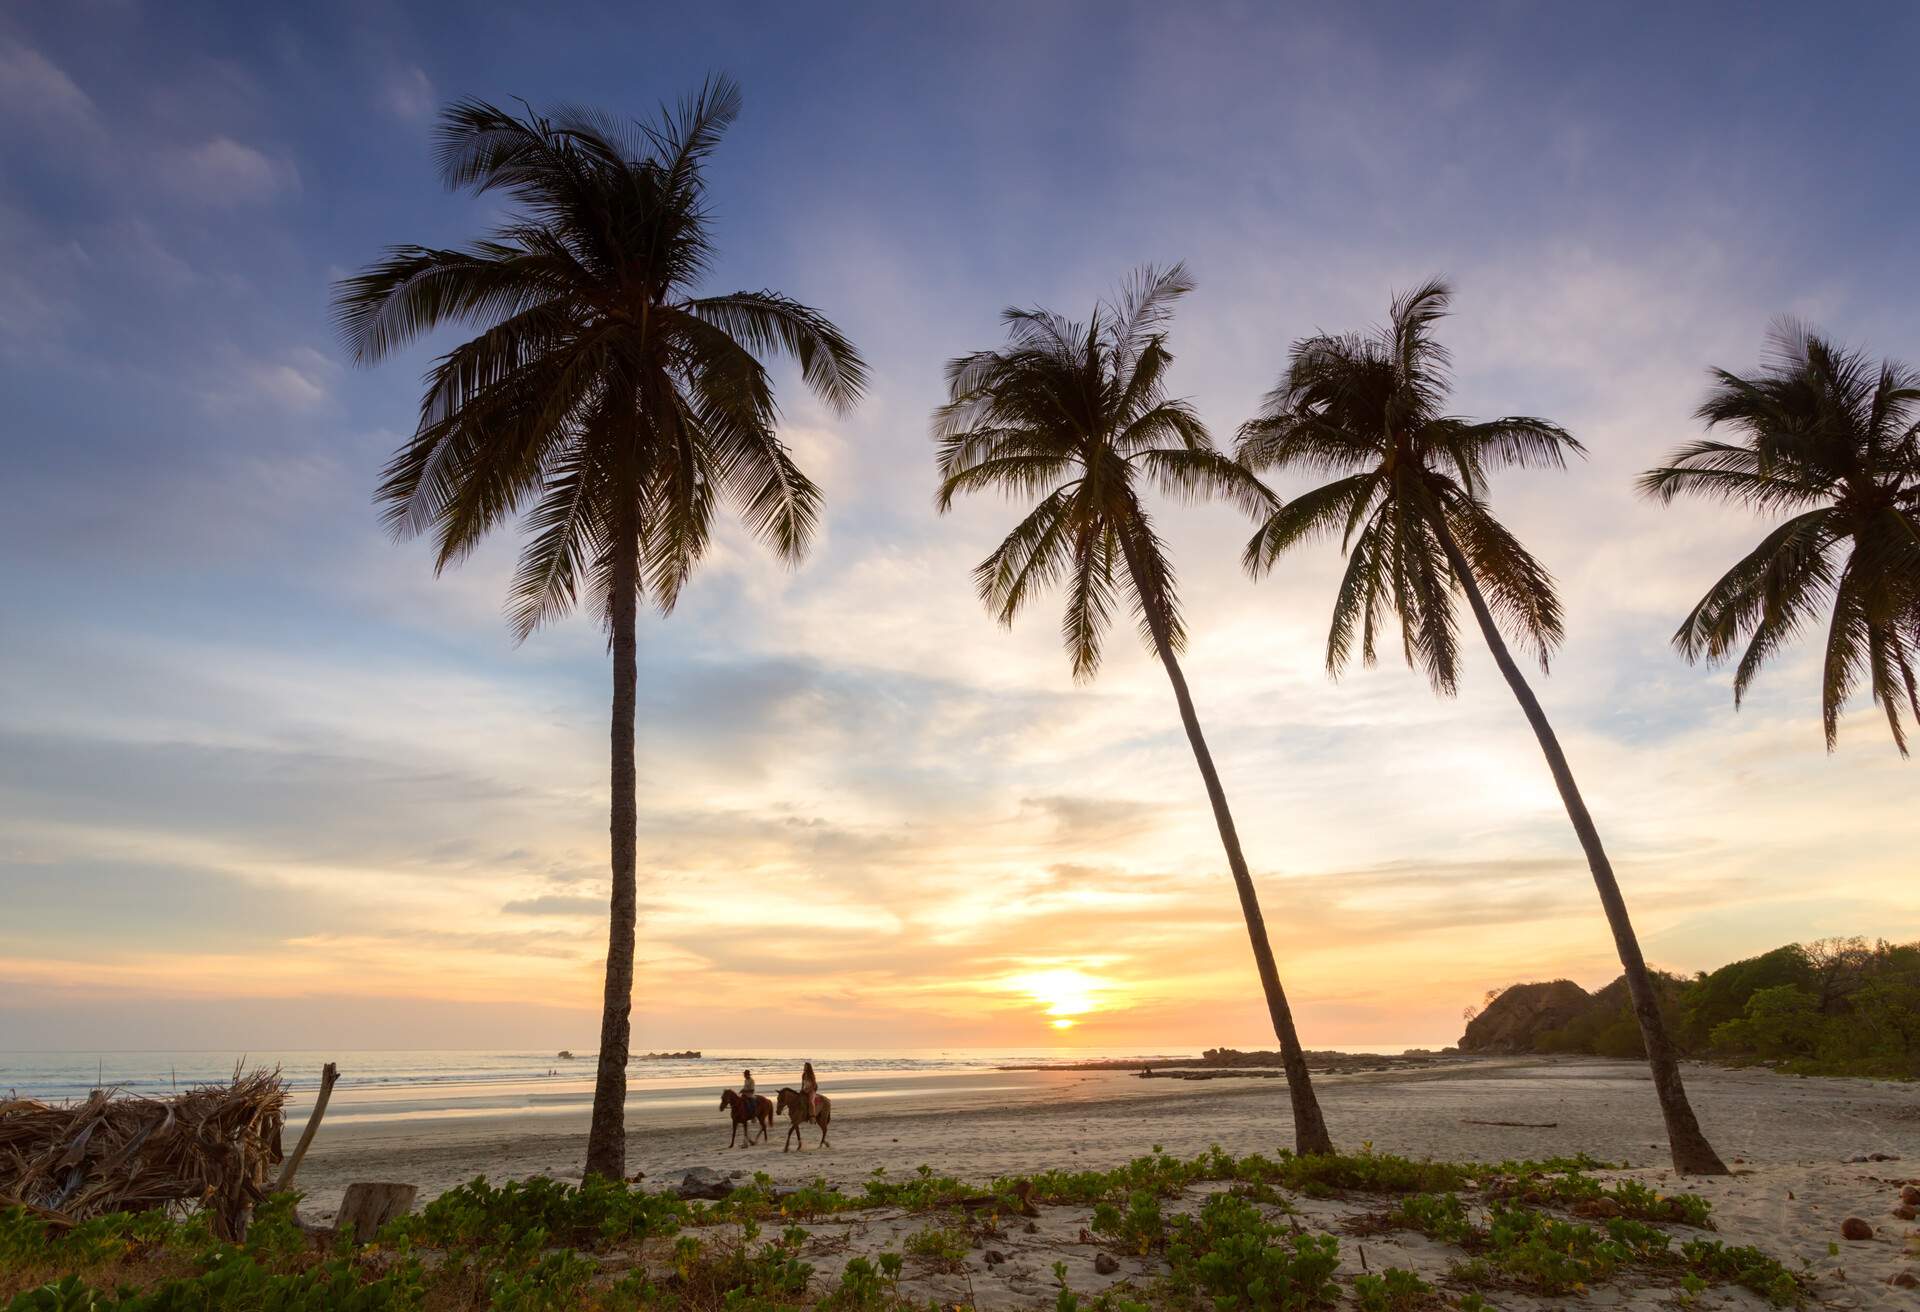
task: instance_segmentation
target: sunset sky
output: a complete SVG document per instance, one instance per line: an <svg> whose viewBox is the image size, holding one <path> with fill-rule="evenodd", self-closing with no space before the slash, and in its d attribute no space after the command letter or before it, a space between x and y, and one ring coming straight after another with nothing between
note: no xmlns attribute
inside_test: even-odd
<svg viewBox="0 0 1920 1312"><path fill-rule="evenodd" d="M907 4L276 6L29 0L0 11L0 663L0 1048L594 1046L605 939L608 667L602 632L578 617L515 647L502 614L511 538L438 580L421 545L391 545L370 502L381 463L410 431L420 372L447 336L373 372L350 368L328 325L329 285L394 242L455 243L481 233L494 205L441 190L429 154L434 113L453 96L580 102L641 116L726 70L747 102L710 168L721 252L711 289L774 287L827 311L867 353L875 385L852 418L833 418L781 369L786 438L827 495L824 528L806 566L789 573L731 526L675 615L640 626L641 912L635 1046L1271 1045L1242 921L1165 678L1121 625L1097 683L1073 685L1050 600L1009 634L982 612L968 574L1017 512L989 497L936 517L928 423L947 357L997 343L1002 305L1042 303L1077 315L1137 263L1186 259L1199 284L1173 323L1173 381L1224 441L1255 408L1297 335L1376 323L1395 289L1451 274L1459 411L1544 414L1591 449L1578 469L1502 478L1494 504L1562 581L1567 648L1539 689L1584 785L1654 965L1688 971L1821 934L1920 935L1920 766L1900 761L1877 714L1857 708L1824 754L1815 643L1771 668L1736 715L1727 673L1687 667L1667 643L1687 607L1765 528L1743 512L1642 502L1631 477L1691 435L1708 365L1754 366L1770 318L1792 312L1872 352L1920 362L1913 8L1707 7ZM1228 507L1161 507L1194 633L1187 670L1232 802L1306 1045L1450 1042L1484 990L1524 977L1606 982L1618 969L1588 873L1524 720L1477 647L1452 702L1396 662L1331 682L1321 664L1339 550L1321 543L1255 585L1236 563L1251 526Z"/></svg>

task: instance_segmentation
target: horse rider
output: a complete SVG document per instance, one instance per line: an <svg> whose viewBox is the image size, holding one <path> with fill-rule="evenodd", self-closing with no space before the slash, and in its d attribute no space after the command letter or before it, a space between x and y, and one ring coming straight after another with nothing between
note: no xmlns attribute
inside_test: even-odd
<svg viewBox="0 0 1920 1312"><path fill-rule="evenodd" d="M810 1061L805 1061L801 1078L801 1093L807 1099L808 1115L810 1119L817 1119L818 1105L818 1081Z"/></svg>
<svg viewBox="0 0 1920 1312"><path fill-rule="evenodd" d="M745 1109L751 1116L756 1106L755 1083L754 1078L750 1069L745 1069L743 1073L743 1083L740 1094Z"/></svg>

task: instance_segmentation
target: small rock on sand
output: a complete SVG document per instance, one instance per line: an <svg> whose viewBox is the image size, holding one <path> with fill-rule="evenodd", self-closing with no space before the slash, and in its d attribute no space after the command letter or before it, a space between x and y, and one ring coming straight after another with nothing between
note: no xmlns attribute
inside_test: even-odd
<svg viewBox="0 0 1920 1312"><path fill-rule="evenodd" d="M1850 1216L1844 1219L1841 1225L1841 1233L1844 1238L1853 1241L1871 1240L1875 1234L1872 1226L1862 1218Z"/></svg>
<svg viewBox="0 0 1920 1312"><path fill-rule="evenodd" d="M1114 1256L1105 1252L1096 1255L1094 1266L1097 1273L1103 1275L1110 1275L1116 1273L1119 1269L1119 1262Z"/></svg>
<svg viewBox="0 0 1920 1312"><path fill-rule="evenodd" d="M1908 1185L1901 1189L1901 1203L1911 1206L1920 1206L1920 1187Z"/></svg>
<svg viewBox="0 0 1920 1312"><path fill-rule="evenodd" d="M1920 1277L1916 1277L1912 1271L1900 1271L1889 1277L1888 1283L1896 1287L1909 1289L1920 1287Z"/></svg>
<svg viewBox="0 0 1920 1312"><path fill-rule="evenodd" d="M676 1194L683 1199L717 1200L726 1198L733 1190L732 1179L739 1177L739 1172L733 1172L726 1175L707 1167L697 1166L686 1170L674 1187Z"/></svg>

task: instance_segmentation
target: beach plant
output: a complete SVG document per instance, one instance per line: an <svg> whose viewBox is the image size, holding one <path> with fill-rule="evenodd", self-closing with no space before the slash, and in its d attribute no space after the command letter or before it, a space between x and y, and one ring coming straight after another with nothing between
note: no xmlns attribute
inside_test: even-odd
<svg viewBox="0 0 1920 1312"><path fill-rule="evenodd" d="M1360 1312L1414 1312L1418 1309L1439 1305L1432 1285L1420 1278L1416 1273L1401 1268L1389 1267L1377 1274L1363 1274L1355 1278L1354 1289L1355 1303Z"/></svg>
<svg viewBox="0 0 1920 1312"><path fill-rule="evenodd" d="M1203 1295L1221 1312L1241 1309L1292 1312L1334 1302L1338 1288L1333 1277L1339 1265L1338 1241L1334 1236L1293 1233L1269 1221L1256 1205L1230 1194L1215 1194L1205 1202L1197 1215L1177 1217L1170 1229L1166 1252L1170 1268L1168 1283L1177 1295Z"/></svg>
<svg viewBox="0 0 1920 1312"><path fill-rule="evenodd" d="M1111 1202L1102 1202L1096 1205L1090 1224L1091 1232L1109 1237L1124 1251L1138 1256L1150 1253L1164 1242L1167 1228L1159 1197L1145 1190L1131 1192L1124 1206Z"/></svg>
<svg viewBox="0 0 1920 1312"><path fill-rule="evenodd" d="M957 1269L965 1260L972 1247L971 1237L966 1229L956 1226L939 1225L926 1227L908 1236L903 1244L904 1252L943 1269Z"/></svg>
<svg viewBox="0 0 1920 1312"><path fill-rule="evenodd" d="M1507 644L1504 628L1537 654L1543 673L1562 638L1561 604L1549 573L1494 515L1486 499L1488 472L1503 467L1559 467L1584 449L1564 428L1543 419L1518 415L1477 422L1446 413L1451 359L1434 332L1452 300L1449 284L1436 279L1394 298L1387 325L1370 333L1319 334L1294 342L1286 370L1257 417L1242 426L1235 452L1248 466L1337 477L1272 509L1248 545L1243 562L1255 576L1267 573L1286 550L1315 537L1338 533L1347 558L1326 647L1326 668L1337 678L1357 650L1364 664L1374 663L1383 619L1398 617L1404 659L1426 673L1437 694L1456 692L1460 654L1454 596L1462 592L1493 658L1532 727L1586 858L1620 956L1678 1171L1724 1175L1727 1169L1702 1132L1685 1092L1676 1056L1618 881L1557 736Z"/></svg>
<svg viewBox="0 0 1920 1312"><path fill-rule="evenodd" d="M617 1180L625 1175L624 1110L635 948L637 608L643 598L669 613L708 547L717 508L729 504L783 562L800 560L818 520L819 495L779 437L766 356L794 356L808 385L833 411L844 412L862 395L866 368L851 342L821 313L774 291L697 294L715 256L702 167L742 105L737 85L719 77L646 124L575 106L517 115L473 99L445 109L436 134L441 177L449 188L505 199L511 209L487 238L453 249L403 245L335 288L336 322L353 361L372 365L447 324L479 330L432 364L414 434L389 462L377 495L395 537L431 536L436 573L467 558L494 529L519 519L527 537L509 589L508 620L520 640L584 601L609 632L613 666L610 932L601 1033L585 1172Z"/></svg>
<svg viewBox="0 0 1920 1312"><path fill-rule="evenodd" d="M1124 605L1167 676L1214 815L1238 897L1288 1080L1298 1152L1332 1151L1231 812L1178 658L1188 639L1169 554L1143 498L1149 488L1186 500L1219 497L1252 514L1270 507L1271 495L1251 473L1216 449L1192 406L1167 394L1168 324L1175 302L1194 286L1182 264L1165 269L1145 268L1082 323L1041 308L1003 310L1006 346L954 358L945 368L949 399L933 416L940 482L935 504L944 514L962 494L989 491L1038 502L973 573L979 595L995 617L1009 627L1032 599L1057 582L1067 591L1062 633L1076 681L1093 679L1116 608Z"/></svg>
<svg viewBox="0 0 1920 1312"><path fill-rule="evenodd" d="M1797 322L1785 319L1774 328L1762 366L1749 375L1714 368L1712 388L1695 415L1710 428L1732 430L1732 442L1710 436L1685 445L1640 479L1641 490L1665 504L1691 495L1786 517L1711 587L1674 634L1673 643L1688 660L1718 664L1739 654L1732 683L1737 708L1761 668L1830 610L1821 678L1821 708L1827 751L1835 749L1842 707L1862 683L1885 714L1897 750L1909 755L1902 705L1920 722L1920 434L1920 371L1890 360L1875 366L1859 351L1840 346Z"/></svg>

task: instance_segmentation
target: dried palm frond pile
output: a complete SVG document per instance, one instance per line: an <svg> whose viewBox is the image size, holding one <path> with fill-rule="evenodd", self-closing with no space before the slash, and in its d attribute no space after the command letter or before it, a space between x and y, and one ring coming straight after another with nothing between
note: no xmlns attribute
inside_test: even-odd
<svg viewBox="0 0 1920 1312"><path fill-rule="evenodd" d="M0 1206L13 1201L69 1222L118 1211L205 1209L221 1237L237 1238L253 1205L265 1197L270 1167L282 1159L281 1137L286 1093L278 1069L235 1075L231 1083L197 1087L166 1098L147 1098L98 1089L82 1103L58 1106L30 1099L0 1100Z"/></svg>

